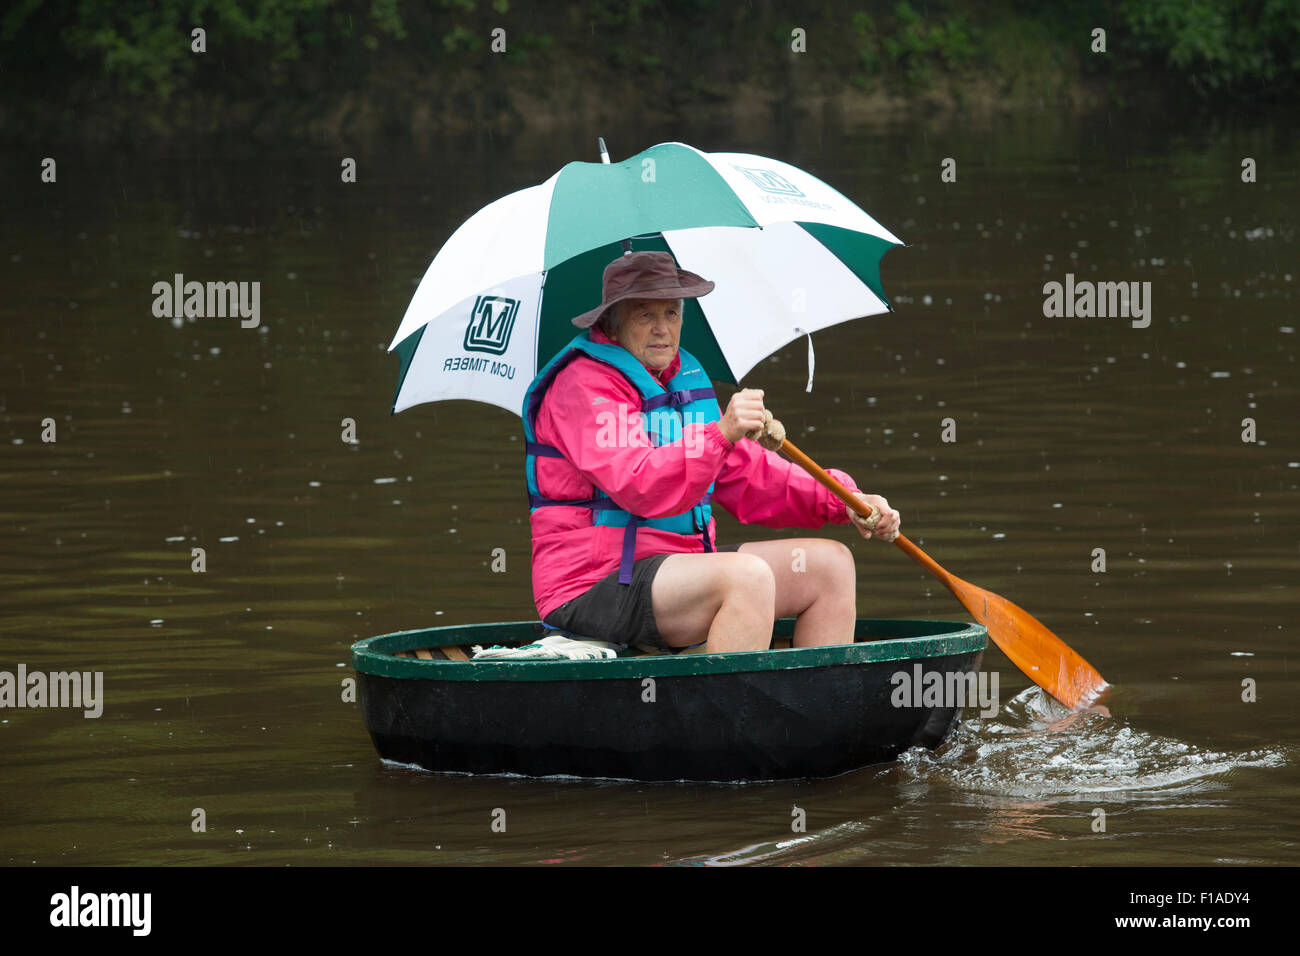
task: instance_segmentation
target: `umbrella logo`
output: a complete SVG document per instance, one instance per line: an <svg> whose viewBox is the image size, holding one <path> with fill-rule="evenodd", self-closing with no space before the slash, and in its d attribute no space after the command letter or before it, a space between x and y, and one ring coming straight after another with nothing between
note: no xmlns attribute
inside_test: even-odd
<svg viewBox="0 0 1300 956"><path fill-rule="evenodd" d="M739 171L754 185L765 192L798 197L803 197L804 193L780 174L772 170L741 167L733 164L733 168Z"/></svg>
<svg viewBox="0 0 1300 956"><path fill-rule="evenodd" d="M519 307L519 300L495 295L479 295L475 303L465 334L464 346L467 351L477 351L500 355L507 351L512 330Z"/></svg>

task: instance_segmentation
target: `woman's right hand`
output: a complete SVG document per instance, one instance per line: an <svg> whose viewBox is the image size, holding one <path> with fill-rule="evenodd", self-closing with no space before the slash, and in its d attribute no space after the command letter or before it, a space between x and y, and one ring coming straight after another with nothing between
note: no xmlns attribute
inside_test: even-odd
<svg viewBox="0 0 1300 956"><path fill-rule="evenodd" d="M727 439L735 443L747 434L763 427L765 422L763 399L764 392L760 389L743 389L732 395L725 412L718 424L720 430Z"/></svg>

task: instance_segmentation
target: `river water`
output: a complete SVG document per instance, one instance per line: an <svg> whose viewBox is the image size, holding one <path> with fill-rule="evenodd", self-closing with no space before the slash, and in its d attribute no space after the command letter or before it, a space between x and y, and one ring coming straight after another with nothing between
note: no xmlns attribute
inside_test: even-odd
<svg viewBox="0 0 1300 956"><path fill-rule="evenodd" d="M1295 652L1300 462L1296 370L1300 146L1284 124L1153 125L1145 118L1041 114L984 122L916 122L853 133L831 123L766 137L702 127L572 130L525 138L256 151L238 144L57 151L57 183L39 182L39 151L4 155L0 327L0 669L103 671L105 710L97 720L68 709L0 709L0 861L6 864L661 863L1044 864L1297 863L1300 828ZM882 276L897 312L818 332L815 389L804 392L806 345L796 342L748 374L804 451L891 499L911 537L952 572L1021 604L1097 666L1114 687L1107 715L1063 716L992 646L984 663L1001 675L1001 712L968 716L945 748L829 780L732 787L433 775L380 763L353 704L340 700L350 643L363 636L448 623L533 619L517 417L461 401L388 415L398 364L385 348L426 265L455 226L483 204L593 154L598 131L617 157L666 140L781 157L835 184L910 245L885 257ZM861 616L969 620L947 591L887 545L828 528L855 550ZM234 317L177 322L152 315L153 282L173 277L261 281L261 327L245 330ZM1043 285L1075 279L1151 282L1151 319L1043 317ZM722 541L780 536L722 517ZM339 182L343 156L358 160L358 183ZM206 549L206 573L191 572L191 548ZM956 159L957 182L939 181L943 158ZM1258 182L1241 182L1242 158L1256 160ZM490 571L493 548L506 549L507 573ZM493 809L508 810L507 832L492 832ZM806 810L807 831L791 831L794 806ZM957 441L941 441L942 419L953 418ZM343 419L355 421L356 444L342 442Z"/></svg>

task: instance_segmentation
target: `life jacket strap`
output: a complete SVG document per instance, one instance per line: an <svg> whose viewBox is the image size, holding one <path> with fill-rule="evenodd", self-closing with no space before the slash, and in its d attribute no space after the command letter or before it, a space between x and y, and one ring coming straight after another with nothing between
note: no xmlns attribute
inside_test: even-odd
<svg viewBox="0 0 1300 956"><path fill-rule="evenodd" d="M560 505L598 510L619 511L629 515L629 523L633 517L638 520L647 522L652 528L654 519L646 519L644 516L632 516L606 496L597 496L586 499L571 499L559 500L546 497L529 492L529 508ZM702 534L707 531L707 522L703 522L703 508L711 502L712 494L707 491L698 504L691 509L693 531ZM607 523L618 527L618 521Z"/></svg>
<svg viewBox="0 0 1300 956"><path fill-rule="evenodd" d="M560 505L586 508L594 510L622 510L611 498L604 496L599 496L586 499L579 499L559 500L547 498L530 492L528 496L530 509L539 507Z"/></svg>
<svg viewBox="0 0 1300 956"><path fill-rule="evenodd" d="M618 581L620 585L629 585L631 581L634 561L637 527L641 520L639 516L631 516L626 526L623 538Z"/></svg>
<svg viewBox="0 0 1300 956"><path fill-rule="evenodd" d="M554 458L562 458L564 457L560 450L550 445L529 440L526 443L526 454L536 456Z"/></svg>
<svg viewBox="0 0 1300 956"><path fill-rule="evenodd" d="M631 582L634 560L636 536L638 527L644 519L638 516L630 516L625 529L620 560L619 579L620 585L627 585ZM699 529L706 553L711 553L716 550L706 522L704 529ZM702 509L712 496L706 493L700 504L693 509L693 516L702 514Z"/></svg>
<svg viewBox="0 0 1300 956"><path fill-rule="evenodd" d="M642 406L642 411L648 411L668 405L676 408L697 400L716 397L715 391L710 387L704 387L695 389L681 390L655 395L647 399L643 399Z"/></svg>

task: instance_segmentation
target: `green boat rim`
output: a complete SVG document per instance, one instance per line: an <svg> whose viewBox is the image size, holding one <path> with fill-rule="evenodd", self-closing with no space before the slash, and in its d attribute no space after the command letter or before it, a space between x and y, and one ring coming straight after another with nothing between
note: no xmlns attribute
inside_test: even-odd
<svg viewBox="0 0 1300 956"><path fill-rule="evenodd" d="M537 622L501 622L418 629L376 636L358 641L351 646L351 664L358 673L389 678L448 681L544 681L660 677L740 673L921 660L978 651L987 647L987 631L983 625L964 622L906 620L858 619L854 636L868 640L821 647L772 649L714 654L700 653L645 656L591 661L517 660L457 661L394 657L397 652L425 648L471 644L491 645L514 640L525 641L539 637ZM787 618L776 621L775 637L791 636L795 620Z"/></svg>

